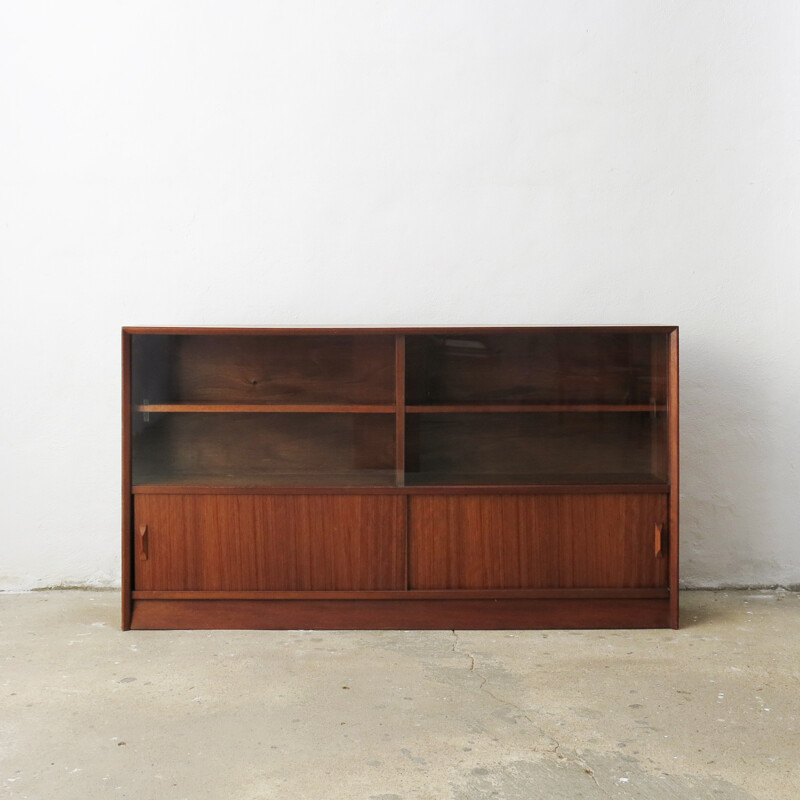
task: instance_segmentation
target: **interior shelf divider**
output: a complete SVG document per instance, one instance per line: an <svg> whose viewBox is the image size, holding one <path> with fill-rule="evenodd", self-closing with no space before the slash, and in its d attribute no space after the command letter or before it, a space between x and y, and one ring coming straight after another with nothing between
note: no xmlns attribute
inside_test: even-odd
<svg viewBox="0 0 800 800"><path fill-rule="evenodd" d="M395 405L367 404L271 404L229 403L149 403L136 405L136 410L140 412L185 413L358 413L395 414Z"/></svg>
<svg viewBox="0 0 800 800"><path fill-rule="evenodd" d="M405 336L400 334L395 337L395 400L396 412L395 449L396 485L400 487L404 486L405 480L405 381L406 366L405 345Z"/></svg>
<svg viewBox="0 0 800 800"><path fill-rule="evenodd" d="M447 413L567 413L572 412L595 413L617 413L666 411L666 405L647 404L473 404L461 404L457 405L408 405L405 409L407 413L418 414Z"/></svg>

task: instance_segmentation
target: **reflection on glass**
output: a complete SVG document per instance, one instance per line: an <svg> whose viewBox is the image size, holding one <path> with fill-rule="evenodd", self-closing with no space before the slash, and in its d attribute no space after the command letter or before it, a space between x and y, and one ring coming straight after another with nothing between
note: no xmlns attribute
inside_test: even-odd
<svg viewBox="0 0 800 800"><path fill-rule="evenodd" d="M267 485L388 485L394 482L394 419L392 415L301 413L273 414L166 413L149 415L149 421L140 420L140 429L133 436L133 484L218 485L226 486Z"/></svg>
<svg viewBox="0 0 800 800"><path fill-rule="evenodd" d="M429 336L409 337L407 344L407 401L408 405L491 404L601 404L662 405L666 403L666 334L628 334L569 331L516 334L496 334L477 336Z"/></svg>
<svg viewBox="0 0 800 800"><path fill-rule="evenodd" d="M666 481L667 463L663 443L666 420L665 413L486 413L478 414L448 413L420 414L408 419L406 452L406 484L411 485L505 484L654 483Z"/></svg>

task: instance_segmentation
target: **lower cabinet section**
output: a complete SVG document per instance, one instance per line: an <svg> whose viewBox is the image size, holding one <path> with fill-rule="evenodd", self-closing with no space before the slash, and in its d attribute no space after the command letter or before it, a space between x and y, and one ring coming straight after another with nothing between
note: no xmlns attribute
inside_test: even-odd
<svg viewBox="0 0 800 800"><path fill-rule="evenodd" d="M406 549L405 498L401 496L271 495L136 495L134 527L134 590L191 590L214 591L278 590L293 591L405 589Z"/></svg>
<svg viewBox="0 0 800 800"><path fill-rule="evenodd" d="M579 495L412 496L409 501L409 586L413 589L514 589L551 587L564 588L623 588L666 587L668 578L667 558L655 554L656 525L664 531L667 520L667 495L649 494Z"/></svg>
<svg viewBox="0 0 800 800"><path fill-rule="evenodd" d="M677 596L670 590L667 493L426 495L420 494L138 494L133 497L133 585L130 626L136 628L593 628L677 626Z"/></svg>

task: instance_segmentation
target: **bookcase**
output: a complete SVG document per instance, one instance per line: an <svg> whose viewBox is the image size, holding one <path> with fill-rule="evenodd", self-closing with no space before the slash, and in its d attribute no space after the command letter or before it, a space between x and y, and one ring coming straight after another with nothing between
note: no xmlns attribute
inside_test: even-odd
<svg viewBox="0 0 800 800"><path fill-rule="evenodd" d="M655 327L349 328L123 328L123 439L122 628L533 628L678 627L678 329L672 325Z"/></svg>

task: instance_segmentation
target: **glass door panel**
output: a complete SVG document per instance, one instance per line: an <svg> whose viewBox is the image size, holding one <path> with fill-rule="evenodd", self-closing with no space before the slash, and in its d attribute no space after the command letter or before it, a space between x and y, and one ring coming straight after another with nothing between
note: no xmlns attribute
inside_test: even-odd
<svg viewBox="0 0 800 800"><path fill-rule="evenodd" d="M331 335L166 335L146 334L133 336L131 381L133 484L231 486L265 485L314 486L346 486L393 485L395 476L395 342L393 336Z"/></svg>
<svg viewBox="0 0 800 800"><path fill-rule="evenodd" d="M406 423L406 484L411 485L502 485L594 483L606 484L661 483L667 482L667 385L668 339L665 333L614 332L553 329L518 333L407 336Z"/></svg>

